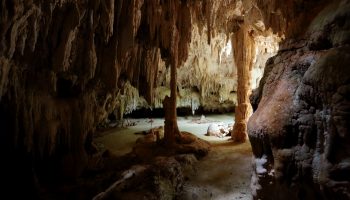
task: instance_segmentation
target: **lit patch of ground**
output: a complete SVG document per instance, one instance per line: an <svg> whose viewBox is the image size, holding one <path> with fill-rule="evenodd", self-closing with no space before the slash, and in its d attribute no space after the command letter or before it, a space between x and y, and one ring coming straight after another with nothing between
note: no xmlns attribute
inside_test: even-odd
<svg viewBox="0 0 350 200"><path fill-rule="evenodd" d="M222 115L209 115L205 118L209 123L193 123L201 116L189 117L178 117L178 124L180 131L187 131L192 133L199 137L208 141L212 144L212 148L209 154L197 163L195 171L187 172L188 179L185 183L183 192L179 195L179 199L189 200L210 199L216 200L225 199L251 199L250 189L251 165L252 154L249 142L241 144L234 144L230 141L228 141L229 137L221 138L213 136L205 136L208 127L211 122L223 122L228 124L233 123L233 114L226 114ZM137 122L137 125L125 128L120 128L107 131L102 136L95 139L95 141L98 145L103 146L111 151L116 155L123 155L131 151L136 139L142 136L134 134L136 132L147 131L152 128L164 125L164 119L152 119L152 124L149 119L130 119Z"/></svg>

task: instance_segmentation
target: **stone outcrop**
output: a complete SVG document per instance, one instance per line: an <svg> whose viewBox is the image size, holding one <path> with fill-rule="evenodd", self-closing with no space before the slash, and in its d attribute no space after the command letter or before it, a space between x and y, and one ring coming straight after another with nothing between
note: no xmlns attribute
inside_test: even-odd
<svg viewBox="0 0 350 200"><path fill-rule="evenodd" d="M255 199L350 199L349 164L349 119L350 115L349 108L350 103L349 94L350 69L349 64L350 56L349 52L350 28L348 21L350 20L350 1L339 1L330 3L322 9L315 8L319 14L311 20L307 13L302 24L308 24L304 28L305 33L300 32L300 20L296 20L287 34L290 38L285 40L280 46L279 52L267 62L264 75L259 88L252 97L253 107L257 108L248 123L249 136L256 159L256 169L252 179L252 184L256 190ZM309 13L317 12L310 9Z"/></svg>

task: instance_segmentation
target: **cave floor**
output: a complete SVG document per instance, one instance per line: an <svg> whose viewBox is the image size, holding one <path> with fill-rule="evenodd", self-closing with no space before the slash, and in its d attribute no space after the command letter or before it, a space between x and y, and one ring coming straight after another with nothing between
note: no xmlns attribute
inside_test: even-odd
<svg viewBox="0 0 350 200"><path fill-rule="evenodd" d="M189 179L185 183L183 192L180 194L179 199L188 200L204 199L221 200L233 200L238 199L245 200L252 199L250 188L251 168L251 164L252 154L249 142L241 144L233 144L229 141L212 144L212 149L208 155L197 163L196 170L188 175Z"/></svg>
<svg viewBox="0 0 350 200"><path fill-rule="evenodd" d="M209 123L196 123L201 116L178 117L178 124L180 131L188 131L205 140L209 141L212 145L210 153L196 164L194 171L186 172L185 176L189 178L184 184L183 192L179 194L178 199L190 200L203 199L210 199L214 200L227 199L251 199L250 187L252 151L249 141L241 144L233 144L229 139L230 137L219 138L214 136L205 136L208 127L211 122L216 122L233 123L233 113L228 114L216 115L209 115L204 119ZM143 134L133 134L137 132L148 131L149 129L164 125L164 119L155 118L151 124L149 119L128 119L132 122L136 122L137 126L130 126L126 128L115 128L104 132L95 139L95 143L102 148L106 148L113 152L116 156L121 156L131 151L135 141Z"/></svg>

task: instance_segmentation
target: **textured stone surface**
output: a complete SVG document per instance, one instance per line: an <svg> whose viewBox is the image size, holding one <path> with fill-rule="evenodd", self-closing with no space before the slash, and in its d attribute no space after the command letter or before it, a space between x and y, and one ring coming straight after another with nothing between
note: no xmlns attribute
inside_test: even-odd
<svg viewBox="0 0 350 200"><path fill-rule="evenodd" d="M232 129L232 125L223 123L224 122L220 122L216 123L211 123L208 127L206 135L209 136L214 136L222 138L229 134Z"/></svg>
<svg viewBox="0 0 350 200"><path fill-rule="evenodd" d="M349 119L350 115L349 108L350 103L349 94L350 68L349 33L350 27L347 22L350 18L349 12L350 8L349 0L333 3L323 9L312 21L306 33L296 40L286 40L277 55L269 60L260 87L253 97L253 105L258 103L257 109L250 119L248 125L250 139L255 157L259 159L264 158L266 162L256 169L252 181L258 185L255 198L266 199L350 199L349 164Z"/></svg>
<svg viewBox="0 0 350 200"><path fill-rule="evenodd" d="M56 0L52 1L19 1L5 0L0 3L1 16L0 21L0 97L1 155L4 160L0 176L8 183L5 191L9 192L23 189L23 193L17 195L25 195L29 192L37 192L39 187L51 181L79 177L87 167L95 152L92 143L93 134L97 126L105 121L109 114L122 105L121 99L125 98L124 86L128 81L141 92L141 94L151 103L157 68L161 58L165 60L171 59L182 63L187 56L187 46L190 37L191 23L185 23L184 16L190 12L188 5L175 0L164 3L157 1L115 1L111 0L85 1ZM179 45L170 45L176 36ZM27 188L28 184L38 189ZM168 52L179 52L176 54Z"/></svg>
<svg viewBox="0 0 350 200"><path fill-rule="evenodd" d="M156 157L151 165L146 164L133 166L121 174L121 178L115 182L104 191L95 196L92 200L117 199L125 200L130 199L160 199L169 200L173 199L180 190L184 182L183 169L186 164L180 161L178 161L176 157ZM179 158L185 161L191 161L186 165L192 165L196 160L192 155L186 155ZM194 161L190 160L194 158Z"/></svg>

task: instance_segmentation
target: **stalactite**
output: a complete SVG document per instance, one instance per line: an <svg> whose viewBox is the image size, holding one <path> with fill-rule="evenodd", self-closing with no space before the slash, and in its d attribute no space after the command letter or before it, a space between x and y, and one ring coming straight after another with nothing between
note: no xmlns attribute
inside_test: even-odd
<svg viewBox="0 0 350 200"><path fill-rule="evenodd" d="M248 118L251 113L251 107L249 99L250 91L250 72L252 65L255 51L254 46L254 39L252 35L253 33L247 24L244 23L237 32L233 35L232 40L232 44L234 51L234 58L236 63L237 69L237 79L238 83L237 88L237 105L235 109L235 121L232 137L234 141L240 142L244 142L247 137L247 122Z"/></svg>
<svg viewBox="0 0 350 200"><path fill-rule="evenodd" d="M325 4L329 2L325 0L313 0L305 2L306 1L300 1L286 0L282 5L278 1L272 0L255 0L256 5L258 6L260 10L263 14L263 20L267 29L270 28L281 36L286 37L296 37L303 34L304 28L308 26L311 21L316 15L316 13L320 12L320 9L324 8Z"/></svg>
<svg viewBox="0 0 350 200"><path fill-rule="evenodd" d="M213 29L212 24L212 0L207 0L209 1L205 1L206 20L207 24L207 41L209 45L211 43L212 27Z"/></svg>
<svg viewBox="0 0 350 200"><path fill-rule="evenodd" d="M146 108L148 107L148 103L147 102L143 97L139 95L139 91L134 87L131 85L129 81L127 81L123 87L122 92L124 93L119 92L116 98L116 102L117 102L116 108L120 110L117 112L121 115L116 117L119 119L122 119L122 115L129 114L138 109L142 108Z"/></svg>
<svg viewBox="0 0 350 200"><path fill-rule="evenodd" d="M107 44L109 40L113 34L114 30L114 26L115 12L114 13L115 5L115 1L113 0L101 0L100 3L102 13L101 14L101 21L104 21L101 24L103 31L102 33L104 34L105 41Z"/></svg>

